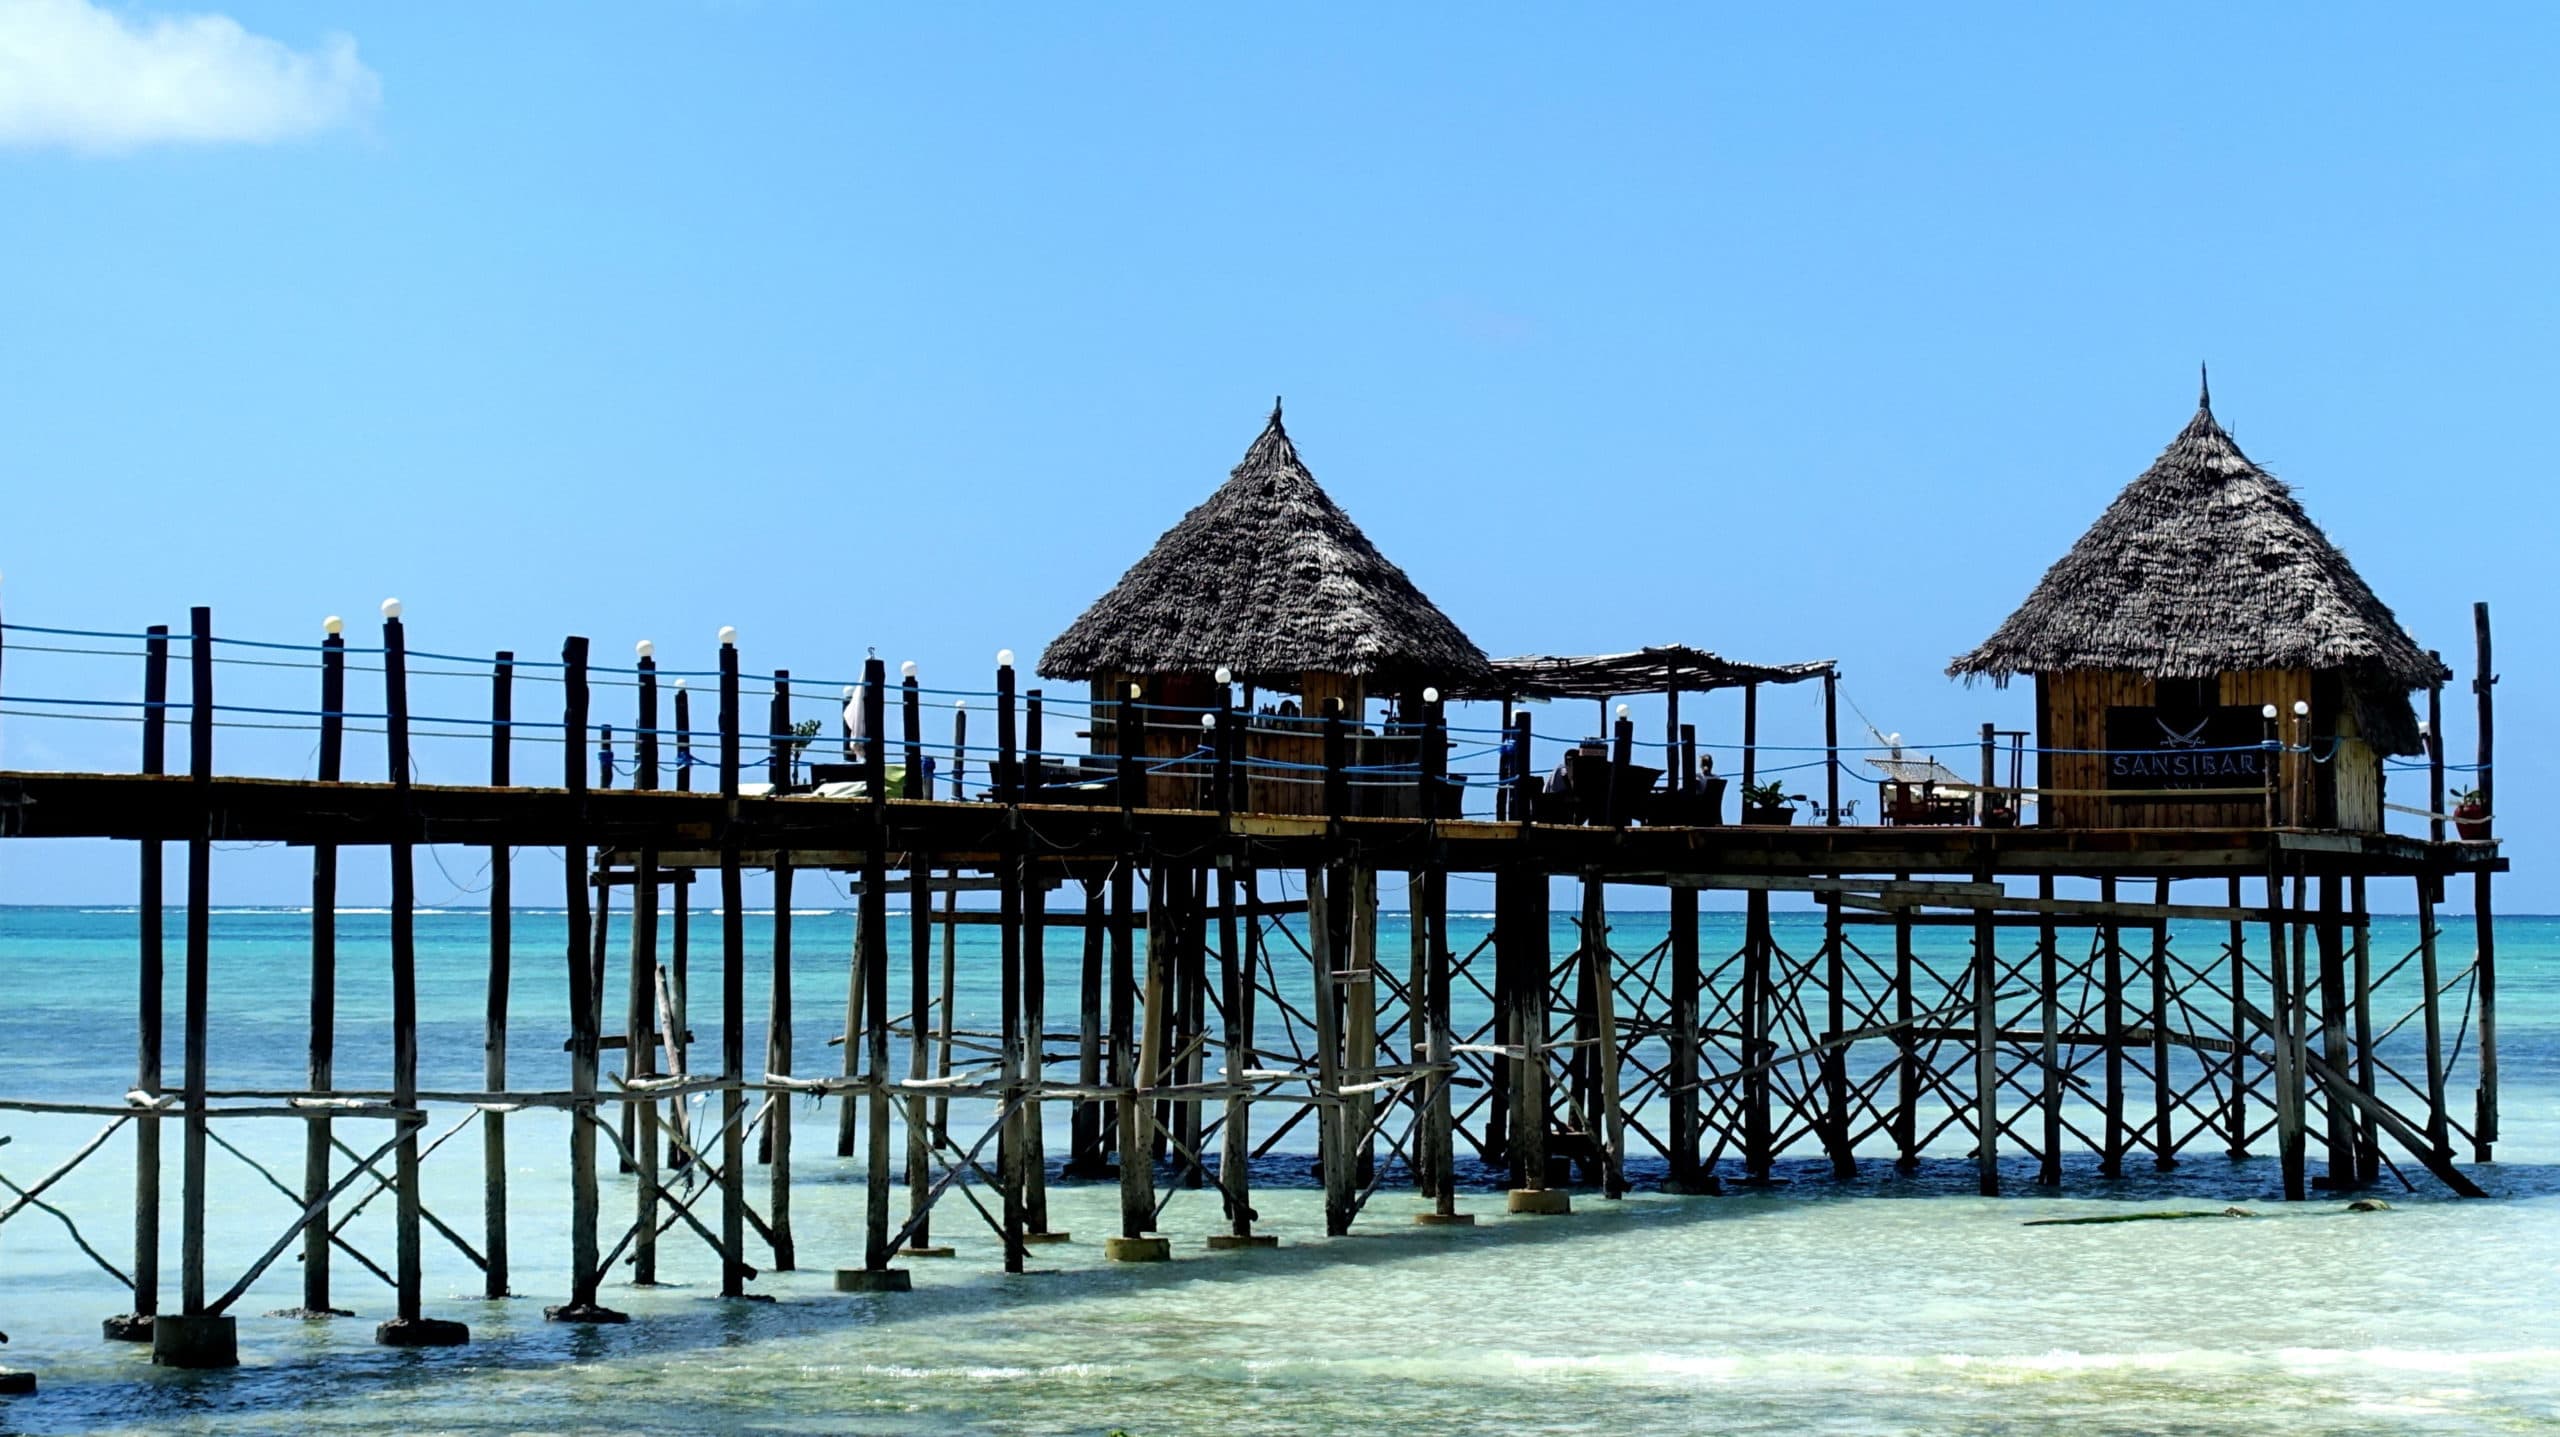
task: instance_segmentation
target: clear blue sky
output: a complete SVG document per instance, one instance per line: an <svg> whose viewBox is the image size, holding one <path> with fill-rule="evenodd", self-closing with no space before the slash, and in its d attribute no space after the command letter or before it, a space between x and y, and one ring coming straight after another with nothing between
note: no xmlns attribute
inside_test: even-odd
<svg viewBox="0 0 2560 1437"><path fill-rule="evenodd" d="M0 24L64 49L61 113L0 115L0 273L1 571L11 620L129 630L209 602L229 633L294 639L399 594L420 646L547 655L572 631L618 662L648 636L672 665L706 665L719 624L741 626L748 666L848 673L869 645L955 687L981 687L997 647L1033 654L1231 466L1281 392L1304 456L1340 502L1488 651L1590 651L1677 639L1760 660L1837 656L1859 707L1917 741L2026 721L2024 691L1965 690L1942 677L2190 416L2198 360L2212 362L2217 411L2254 457L2287 479L2409 627L2470 679L2470 601L2491 600L2500 621L2510 908L2552 910L2554 660L2547 407L2554 382L2560 19L2544 7L1918 7L1177 7L700 5L314 8L231 3L237 30L152 28L165 11L24 0ZM117 71L201 40L285 92L257 114L111 114ZM0 900L123 898L131 865L106 851L7 847ZM8 763L130 765L129 730L0 724ZM10 655L7 688L129 692L131 676ZM281 854L225 859L225 896L290 901L302 864ZM1771 701L1778 741L1816 737L1809 690ZM297 772L306 755L241 741L241 762Z"/></svg>

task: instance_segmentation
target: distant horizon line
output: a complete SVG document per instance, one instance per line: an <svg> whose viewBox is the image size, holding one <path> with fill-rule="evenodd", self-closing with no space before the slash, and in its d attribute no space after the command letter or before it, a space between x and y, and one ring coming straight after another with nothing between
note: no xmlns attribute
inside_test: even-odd
<svg viewBox="0 0 2560 1437"><path fill-rule="evenodd" d="M139 905L101 901L53 903L0 902L0 912L68 912L104 916L141 912ZM230 903L213 905L209 911L217 916L259 914L310 916L316 912L311 905ZM438 916L462 913L486 914L490 906L445 903L413 907L412 914ZM789 909L793 916L860 916L857 907L795 907ZM333 908L334 916L390 916L392 908L376 904ZM560 904L516 904L508 907L510 913L565 914L568 910ZM2500 912L2495 917L2513 920L2556 920L2560 913ZM2419 915L2413 911L2368 909L2368 917L2414 919ZM1821 909L1773 909L1772 917L1820 916ZM1490 908L1452 908L1446 911L1453 916L1492 916ZM768 906L741 909L746 916L773 916L781 910ZM2438 908L2436 917L2471 919L2476 913ZM1411 917L1412 908L1380 906L1379 914ZM1612 909L1625 914L1666 913L1670 910L1642 907ZM692 908L694 913L715 914L727 911L717 904ZM184 912L186 904L162 904L162 912ZM963 908L963 912L997 912L996 908ZM2222 919L2192 919L2187 922L2218 922ZM910 907L891 910L901 914L912 913ZM2128 926L2144 921L2129 917ZM1702 910L1710 916L1723 910Z"/></svg>

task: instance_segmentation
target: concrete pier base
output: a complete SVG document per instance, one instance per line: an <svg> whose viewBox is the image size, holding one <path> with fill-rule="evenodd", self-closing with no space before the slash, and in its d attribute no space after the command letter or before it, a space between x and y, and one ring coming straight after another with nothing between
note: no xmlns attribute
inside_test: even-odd
<svg viewBox="0 0 2560 1437"><path fill-rule="evenodd" d="M157 1365L201 1369L225 1368L237 1366L236 1320L229 1316L159 1314L152 1324L152 1361Z"/></svg>
<svg viewBox="0 0 2560 1437"><path fill-rule="evenodd" d="M31 1395L37 1391L37 1381L34 1373L18 1369L0 1368L0 1396L12 1396Z"/></svg>
<svg viewBox="0 0 2560 1437"><path fill-rule="evenodd" d="M1206 1240L1206 1247L1212 1251L1231 1251L1276 1248L1280 1245L1279 1236L1271 1234L1211 1234Z"/></svg>
<svg viewBox="0 0 2560 1437"><path fill-rule="evenodd" d="M840 1269L834 1273L835 1291L847 1293L896 1293L911 1291L911 1273L904 1269Z"/></svg>
<svg viewBox="0 0 2560 1437"><path fill-rule="evenodd" d="M153 1315L128 1313L109 1317L102 1321L102 1334L107 1341L146 1343L151 1341L155 1319Z"/></svg>
<svg viewBox="0 0 2560 1437"><path fill-rule="evenodd" d="M1413 1214L1417 1225L1428 1227L1472 1227L1476 1221L1475 1215L1470 1213L1453 1213L1445 1214L1434 1211Z"/></svg>
<svg viewBox="0 0 2560 1437"><path fill-rule="evenodd" d="M467 1345L469 1338L468 1326L458 1321L422 1317L417 1319L393 1319L378 1324L375 1335L377 1344L390 1347L454 1347Z"/></svg>
<svg viewBox="0 0 2560 1437"><path fill-rule="evenodd" d="M1508 1193L1507 1210L1510 1214L1533 1215L1564 1215L1572 1212L1570 1194L1562 1189L1513 1189Z"/></svg>
<svg viewBox="0 0 2560 1437"><path fill-rule="evenodd" d="M1117 1262L1165 1262L1171 1259L1170 1240L1162 1237L1135 1237L1110 1236L1105 1241L1105 1258Z"/></svg>
<svg viewBox="0 0 2560 1437"><path fill-rule="evenodd" d="M548 1305L544 1310L546 1320L555 1322L597 1324L620 1324L629 1322L628 1314L593 1303Z"/></svg>

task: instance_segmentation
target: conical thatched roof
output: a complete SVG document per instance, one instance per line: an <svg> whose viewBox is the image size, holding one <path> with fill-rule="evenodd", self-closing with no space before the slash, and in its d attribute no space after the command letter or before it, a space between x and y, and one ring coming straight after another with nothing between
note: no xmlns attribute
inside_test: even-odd
<svg viewBox="0 0 2560 1437"><path fill-rule="evenodd" d="M1307 670L1423 683L1476 677L1488 667L1485 656L1364 534L1324 491L1298 457L1276 404L1269 421L1224 485L1167 531L1146 555L1044 651L1038 671L1049 678L1074 679L1109 673L1207 673L1221 666L1268 686L1293 686Z"/></svg>
<svg viewBox="0 0 2560 1437"><path fill-rule="evenodd" d="M2227 671L2296 668L2344 673L2367 735L2394 752L2415 740L2405 694L2449 675L2413 640L2281 482L2250 461L2212 415L2208 390L2195 416L2152 466L2127 487L2071 550L2048 571L2024 604L1987 641L1952 662L1949 673L1968 678L2090 669L2130 670L2157 678L2207 678Z"/></svg>

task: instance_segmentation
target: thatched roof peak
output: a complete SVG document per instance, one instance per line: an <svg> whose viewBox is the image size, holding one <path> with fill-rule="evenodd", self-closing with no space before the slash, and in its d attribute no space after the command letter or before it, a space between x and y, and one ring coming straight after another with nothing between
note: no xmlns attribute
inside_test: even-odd
<svg viewBox="0 0 2560 1437"><path fill-rule="evenodd" d="M2281 481L2249 460L2212 414L2208 387L2194 416L2149 469L2129 484L2073 548L2051 567L2023 605L1985 643L1953 660L1949 673L1968 678L2092 669L2133 671L2157 678L2203 678L2236 670L2297 668L2345 673L2363 692L2402 694L2446 677L2446 670L2413 640Z"/></svg>
<svg viewBox="0 0 2560 1437"><path fill-rule="evenodd" d="M1485 655L1365 535L1318 484L1295 450L1277 400L1268 421L1224 484L1162 535L1149 552L1045 650L1038 668L1043 677L1074 680L1109 673L1206 673L1222 666L1264 686L1292 686L1308 671L1427 683L1475 677L1486 669Z"/></svg>

